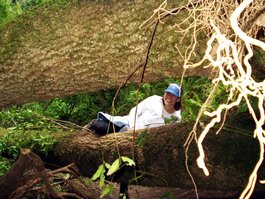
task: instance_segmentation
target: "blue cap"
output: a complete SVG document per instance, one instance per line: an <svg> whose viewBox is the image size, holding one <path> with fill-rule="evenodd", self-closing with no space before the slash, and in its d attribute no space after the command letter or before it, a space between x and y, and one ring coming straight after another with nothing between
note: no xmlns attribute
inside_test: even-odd
<svg viewBox="0 0 265 199"><path fill-rule="evenodd" d="M172 85L171 83L165 91L166 92L168 92L172 94L177 97L181 97L182 93L181 92L181 88L178 84L174 83L172 83Z"/></svg>

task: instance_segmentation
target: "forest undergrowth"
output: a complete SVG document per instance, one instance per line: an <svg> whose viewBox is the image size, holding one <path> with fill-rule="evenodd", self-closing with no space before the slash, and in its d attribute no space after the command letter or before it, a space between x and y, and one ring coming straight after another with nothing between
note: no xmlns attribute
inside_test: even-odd
<svg viewBox="0 0 265 199"><path fill-rule="evenodd" d="M179 79L170 78L159 82L152 83L144 83L139 86L135 84L128 85L120 90L118 96L115 101L114 110L112 108L112 102L117 90L100 90L94 93L83 94L62 98L58 98L41 102L35 102L3 109L0 113L0 152L1 156L0 161L0 176L4 174L18 158L20 148L28 148L38 153L47 153L51 150L56 139L56 135L74 133L80 131L84 125L94 119L99 111L110 113L114 115L126 115L132 107L136 105L136 102L152 95L163 95L165 89L169 83L175 82L180 83ZM183 109L182 115L184 121L194 122L201 107L212 88L211 80L204 77L190 77L184 79L182 87L184 91L182 99ZM213 109L225 100L225 86L220 86L217 93L212 99L209 109ZM237 109L237 113L246 111L246 107L242 106Z"/></svg>

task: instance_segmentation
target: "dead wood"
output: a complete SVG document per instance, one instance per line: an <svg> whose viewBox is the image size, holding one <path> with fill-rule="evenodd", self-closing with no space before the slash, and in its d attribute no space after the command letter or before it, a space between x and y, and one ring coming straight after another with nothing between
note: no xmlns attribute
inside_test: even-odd
<svg viewBox="0 0 265 199"><path fill-rule="evenodd" d="M73 1L70 6L63 7L56 7L56 13L53 6L34 10L37 15L22 17L7 26L0 29L1 36L0 41L0 68L1 72L0 83L5 86L0 88L1 97L0 102L0 107L8 107L29 102L40 101L101 90L117 88L122 84L133 67L137 65L146 54L148 32L139 31L139 26L159 4L159 2L153 2L151 7L147 1L142 1L135 4L129 1L119 1L112 5L99 2L81 1L83 2ZM181 77L183 70L182 66L184 61L178 54L169 36L160 33L155 40L163 43L153 46L151 55L145 75L144 82L153 82L169 77ZM210 70L201 68L197 70L190 69L185 75L208 75ZM139 83L139 74L133 72L128 83ZM107 25L98 21L107 21L117 25L114 29ZM109 13L105 12L98 13L94 10L109 10ZM190 45L182 43L182 47ZM96 31L98 37L93 37ZM130 26L130 30L123 29ZM104 56L104 61L99 58ZM176 35L172 30L172 36ZM17 40L12 39L16 35ZM167 28L163 31L168 33ZM126 45L131 44L129 49ZM47 26L52 27L47 30ZM155 55L159 51L159 56ZM51 21L54 25L50 26Z"/></svg>
<svg viewBox="0 0 265 199"><path fill-rule="evenodd" d="M98 185L98 182L90 182L89 184L79 177L79 173L85 176L91 177L103 160L111 164L118 156L117 149L121 155L132 157L133 151L136 164L136 168L125 167L106 180L106 184L111 184L115 187L113 193L105 198L111 199L118 198L121 189L119 183L127 184L129 198L160 198L164 196L170 197L171 196L184 199L189 198L196 198L191 178L188 173L186 166L187 163L190 172L197 186L200 198L237 198L247 182L248 176L258 156L258 148L256 140L250 136L242 136L242 135L227 129L220 132L219 136L216 136L213 129L204 143L204 147L206 152L206 165L210 172L210 176L204 176L203 172L196 166L196 158L199 156L194 142L188 151L188 160L186 160L185 149L183 146L188 135L193 127L187 123L180 124L168 125L163 127L150 129L146 131L130 132L111 134L101 137L95 135L86 131L67 137L59 138L53 152L49 157L55 159L57 163L66 166L51 171L46 169L42 161L38 156L27 149L22 149L18 160L5 176L0 178L0 198L20 198L30 190L30 193L48 193L50 198L89 198L93 199L99 198L102 192ZM59 184L64 188L62 193L55 192L53 187ZM71 176L68 180L59 175L55 174L67 173ZM255 192L257 198L264 194L264 190L260 192ZM261 170L259 178L263 179L264 175ZM39 185L41 181L45 186ZM134 180L137 175L138 181ZM107 180L113 181L108 183Z"/></svg>
<svg viewBox="0 0 265 199"><path fill-rule="evenodd" d="M92 182L86 183L84 178L79 178L71 180L71 185L72 186L68 187L69 192L78 193L82 193L82 197L84 198L93 199L99 199L103 189L100 189L98 182ZM118 183L116 183L105 181L105 186L112 185L113 187L113 192L110 194L105 196L104 199L118 199L119 197L120 191L120 187Z"/></svg>
<svg viewBox="0 0 265 199"><path fill-rule="evenodd" d="M228 129L222 130L217 136L215 133L218 129L212 129L203 144L206 154L206 165L210 171L210 176L205 176L202 170L198 168L196 161L198 154L196 143L192 141L189 151L183 146L189 134L192 129L192 125L185 123L163 126L165 127L154 128L147 131L117 133L99 137L87 132L79 133L67 138L58 139L52 154L51 154L56 161L64 165L74 162L77 166L82 175L90 177L95 173L102 160L111 164L118 156L118 154L132 158L133 156L136 163L136 168L129 167L124 168L115 174L111 179L119 183L132 184L136 183L143 186L151 186L172 187L192 189L195 188L190 175L191 174L198 188L202 190L225 190L229 191L234 190L242 190L247 183L248 178L257 160L259 152L258 143L251 135L247 136L243 134L236 132L236 129ZM261 169L260 175L261 179L264 174ZM138 178L135 182L135 174ZM186 166L188 164L188 171Z"/></svg>
<svg viewBox="0 0 265 199"><path fill-rule="evenodd" d="M20 198L32 188L37 185L39 185L39 189L48 194L50 198L65 198L70 196L73 198L81 198L78 195L70 193L57 193L54 189L51 183L52 182L51 178L52 178L58 173L68 173L74 175L76 175L78 172L74 164L71 164L59 169L52 171L48 171L44 166L44 164L40 157L28 149L21 149L19 158L13 166L9 170L5 175L0 178L0 198L18 199ZM43 182L43 186L38 184Z"/></svg>

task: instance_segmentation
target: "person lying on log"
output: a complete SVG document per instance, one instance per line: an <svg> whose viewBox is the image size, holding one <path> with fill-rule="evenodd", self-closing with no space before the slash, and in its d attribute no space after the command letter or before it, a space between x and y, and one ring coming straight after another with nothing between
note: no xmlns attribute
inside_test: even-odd
<svg viewBox="0 0 265 199"><path fill-rule="evenodd" d="M147 98L142 101L136 106L131 109L128 115L124 116L113 116L102 112L98 112L97 118L87 125L83 127L85 130L89 130L99 135L105 135L109 133L118 132L122 132L130 130L136 130L149 128L161 126L169 123L181 121L181 104L182 88L177 83L171 83L167 88L164 93L163 97L156 95L151 96Z"/></svg>

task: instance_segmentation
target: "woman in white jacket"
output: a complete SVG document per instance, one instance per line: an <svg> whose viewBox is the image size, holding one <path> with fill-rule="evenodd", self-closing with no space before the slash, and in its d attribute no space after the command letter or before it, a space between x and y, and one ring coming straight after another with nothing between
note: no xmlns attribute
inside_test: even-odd
<svg viewBox="0 0 265 199"><path fill-rule="evenodd" d="M99 112L97 118L88 126L83 127L89 129L100 135L104 135L108 133L119 132L130 130L135 130L156 127L170 123L175 122L181 122L181 102L182 90L180 86L175 83L171 83L165 91L163 97L155 95L149 97L142 101L136 106L131 109L128 115L124 116L112 116L106 113Z"/></svg>

